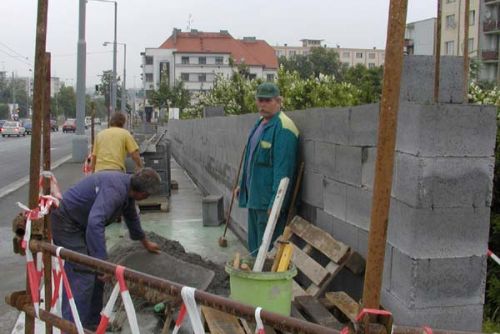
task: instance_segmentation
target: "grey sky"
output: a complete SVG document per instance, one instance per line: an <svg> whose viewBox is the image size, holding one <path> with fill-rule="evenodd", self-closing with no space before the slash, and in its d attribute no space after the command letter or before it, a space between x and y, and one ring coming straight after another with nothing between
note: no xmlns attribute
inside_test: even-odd
<svg viewBox="0 0 500 334"><path fill-rule="evenodd" d="M171 33L174 27L186 30L191 13L191 27L203 31L228 30L234 37L255 36L273 45L280 44L299 45L302 38L316 38L331 46L370 48L370 47L385 48L385 43L389 0L358 0L354 1L326 0L266 0L216 0L212 1L200 0L118 0L118 42L127 43L127 87L140 86L140 53L146 47L158 47ZM27 76L30 66L24 62L33 64L35 46L36 0L0 0L0 7L0 70L14 71L20 76ZM76 84L76 57L78 18L78 0L49 0L49 22L47 42L47 50L52 53L52 74L71 84ZM87 5L87 87L99 81L98 73L112 68L112 46L104 47L103 42L113 40L113 4L89 1ZM409 0L408 22L435 17L437 0ZM118 74L123 72L123 48L118 45ZM11 57L15 52L30 59L23 61Z"/></svg>

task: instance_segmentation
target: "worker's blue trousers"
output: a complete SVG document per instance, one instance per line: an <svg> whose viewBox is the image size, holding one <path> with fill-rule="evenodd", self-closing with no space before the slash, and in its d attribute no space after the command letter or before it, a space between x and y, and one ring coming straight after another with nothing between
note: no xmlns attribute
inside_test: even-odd
<svg viewBox="0 0 500 334"><path fill-rule="evenodd" d="M65 269L82 324L86 328L92 328L98 324L100 319L100 315L103 305L103 295L104 283L97 279L97 274L90 269L77 264L66 261L65 265ZM56 246L60 246L83 254L88 255L85 236L85 231L72 222L62 210L56 209L51 214L51 220L53 239ZM73 317L71 311L66 293L64 291L62 306L62 315L65 320L73 321Z"/></svg>
<svg viewBox="0 0 500 334"><path fill-rule="evenodd" d="M256 257L262 241L269 217L267 210L248 209L248 232L247 236L248 246L249 251L252 256ZM283 233L286 222L286 213L282 211L279 217L274 231L269 249L271 249L275 240Z"/></svg>

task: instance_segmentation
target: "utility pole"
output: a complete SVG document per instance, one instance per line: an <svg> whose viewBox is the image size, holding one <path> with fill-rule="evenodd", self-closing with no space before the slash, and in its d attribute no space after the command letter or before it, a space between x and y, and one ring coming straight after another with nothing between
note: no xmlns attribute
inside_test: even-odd
<svg viewBox="0 0 500 334"><path fill-rule="evenodd" d="M88 150L88 140L84 132L85 126L84 122L85 114L85 104L86 60L85 22L86 18L86 0L79 0L79 19L78 42L77 46L78 50L77 67L77 104L76 109L77 131L77 136L74 136L72 148L72 158L73 162L83 162L87 156Z"/></svg>
<svg viewBox="0 0 500 334"><path fill-rule="evenodd" d="M126 104L127 100L126 83L126 43L123 43L124 49L124 61L123 74L122 89L121 108L122 113L126 114Z"/></svg>
<svg viewBox="0 0 500 334"><path fill-rule="evenodd" d="M116 112L117 96L117 3L118 2L114 1L114 31L113 54L113 67L112 90L112 94L111 98L112 112Z"/></svg>

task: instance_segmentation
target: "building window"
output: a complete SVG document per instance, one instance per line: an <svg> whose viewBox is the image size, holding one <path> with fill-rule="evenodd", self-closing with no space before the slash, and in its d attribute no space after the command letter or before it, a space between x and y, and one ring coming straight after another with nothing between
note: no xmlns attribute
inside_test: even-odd
<svg viewBox="0 0 500 334"><path fill-rule="evenodd" d="M204 73L202 73L198 75L198 81L201 82L206 82L206 74Z"/></svg>
<svg viewBox="0 0 500 334"><path fill-rule="evenodd" d="M376 64L374 63L369 63L368 66L370 69L373 68L377 67L376 66Z"/></svg>
<svg viewBox="0 0 500 334"><path fill-rule="evenodd" d="M146 82L153 82L153 73L147 73L146 72L145 77Z"/></svg>
<svg viewBox="0 0 500 334"><path fill-rule="evenodd" d="M256 79L257 75L253 73L254 74L249 74L248 77L251 81L252 80Z"/></svg>
<svg viewBox="0 0 500 334"><path fill-rule="evenodd" d="M274 81L274 74L267 74L267 81Z"/></svg>
<svg viewBox="0 0 500 334"><path fill-rule="evenodd" d="M453 14L451 15L447 15L446 18L446 28L451 28L451 29L455 28L455 15Z"/></svg>
<svg viewBox="0 0 500 334"><path fill-rule="evenodd" d="M468 50L469 54L474 51L474 38L469 38L468 41Z"/></svg>
<svg viewBox="0 0 500 334"><path fill-rule="evenodd" d="M153 63L154 58L151 56L145 56L145 64L148 65L152 65Z"/></svg>
<svg viewBox="0 0 500 334"><path fill-rule="evenodd" d="M375 59L376 58L376 54L374 53L369 53L369 59Z"/></svg>
<svg viewBox="0 0 500 334"><path fill-rule="evenodd" d="M206 57L199 57L198 59L198 63L201 64L206 64Z"/></svg>
<svg viewBox="0 0 500 334"><path fill-rule="evenodd" d="M363 53L361 52L356 52L356 58L361 59L363 58Z"/></svg>
<svg viewBox="0 0 500 334"><path fill-rule="evenodd" d="M470 26L474 26L475 24L475 10L470 10L469 13L469 24Z"/></svg>
<svg viewBox="0 0 500 334"><path fill-rule="evenodd" d="M189 73L181 73L181 80L187 82L189 81Z"/></svg>
<svg viewBox="0 0 500 334"><path fill-rule="evenodd" d="M345 58L349 58L350 56L350 52L343 52L342 57Z"/></svg>
<svg viewBox="0 0 500 334"><path fill-rule="evenodd" d="M292 50L289 51L289 56L295 56L296 55L296 51Z"/></svg>
<svg viewBox="0 0 500 334"><path fill-rule="evenodd" d="M449 42L445 42L446 55L454 55L454 41L447 41Z"/></svg>
<svg viewBox="0 0 500 334"><path fill-rule="evenodd" d="M190 63L189 58L190 57L184 56L181 58L181 63L184 64L188 64Z"/></svg>
<svg viewBox="0 0 500 334"><path fill-rule="evenodd" d="M350 63L349 62L345 62L343 63L346 67L350 67Z"/></svg>
<svg viewBox="0 0 500 334"><path fill-rule="evenodd" d="M447 4L452 3L453 3L457 0L446 0L446 2Z"/></svg>
<svg viewBox="0 0 500 334"><path fill-rule="evenodd" d="M222 65L224 60L222 56L216 56L215 59L215 64L220 65Z"/></svg>

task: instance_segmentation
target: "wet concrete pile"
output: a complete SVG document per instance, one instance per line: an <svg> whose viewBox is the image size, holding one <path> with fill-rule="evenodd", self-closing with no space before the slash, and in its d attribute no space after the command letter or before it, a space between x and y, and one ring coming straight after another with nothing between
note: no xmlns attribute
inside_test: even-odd
<svg viewBox="0 0 500 334"><path fill-rule="evenodd" d="M218 295L229 296L229 277L222 266L202 258L199 254L187 253L182 245L177 241L164 238L154 233L147 233L148 239L157 243L160 247L162 253L158 255L147 253L140 242L135 242L128 240L124 240L113 246L109 252L108 258L110 262L121 264L127 267L185 285L192 286ZM160 332L165 316L164 312L155 315L154 306L159 303L173 307L173 312L180 304L180 299L175 299L165 294L129 283L129 288L132 293L140 327L147 326L145 333L153 333ZM126 333L128 325L121 301L115 308L116 314L112 329L119 331L123 328L122 333ZM105 299L109 298L112 288L112 284L106 284ZM138 298L137 293L145 296Z"/></svg>

